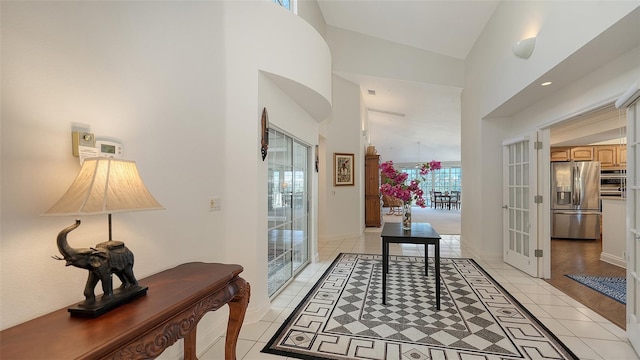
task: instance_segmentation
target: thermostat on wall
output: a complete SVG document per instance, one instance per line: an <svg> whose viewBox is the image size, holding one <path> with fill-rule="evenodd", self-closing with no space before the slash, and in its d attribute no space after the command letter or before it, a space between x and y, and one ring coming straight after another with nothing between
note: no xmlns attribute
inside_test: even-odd
<svg viewBox="0 0 640 360"><path fill-rule="evenodd" d="M117 142L106 140L96 140L96 147L98 151L98 155L101 157L122 158L123 152L123 148L122 144Z"/></svg>

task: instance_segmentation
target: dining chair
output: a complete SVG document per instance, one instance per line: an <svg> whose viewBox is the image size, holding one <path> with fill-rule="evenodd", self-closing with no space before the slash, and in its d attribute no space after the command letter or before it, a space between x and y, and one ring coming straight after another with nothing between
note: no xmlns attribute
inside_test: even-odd
<svg viewBox="0 0 640 360"><path fill-rule="evenodd" d="M383 207L387 207L389 208L388 215L402 215L402 204L403 206L402 200L399 199L391 196L385 195L383 195Z"/></svg>
<svg viewBox="0 0 640 360"><path fill-rule="evenodd" d="M444 199L441 191L434 191L433 193L435 208L441 207L439 208L444 208Z"/></svg>
<svg viewBox="0 0 640 360"><path fill-rule="evenodd" d="M460 207L461 196L461 192L459 191L452 191L451 194L450 202L451 206L456 208L457 209L461 208Z"/></svg>

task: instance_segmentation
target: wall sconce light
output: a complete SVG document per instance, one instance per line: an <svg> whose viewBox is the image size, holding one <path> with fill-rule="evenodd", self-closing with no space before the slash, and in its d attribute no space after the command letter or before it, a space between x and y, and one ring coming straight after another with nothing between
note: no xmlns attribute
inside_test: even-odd
<svg viewBox="0 0 640 360"><path fill-rule="evenodd" d="M74 224L60 231L57 238L58 249L62 256L55 256L54 259L66 261L66 265L89 270L88 279L84 290L85 300L67 309L72 316L85 317L96 317L139 296L145 295L148 288L139 285L133 273L133 253L120 241L112 241L111 214L115 212L122 212L164 209L153 197L147 189L138 172L135 162L112 158L91 158L85 160L76 178L64 195L44 215L83 215L108 214L109 232L109 240L98 244L93 248L73 248L68 244L67 234L80 226L80 219ZM112 277L114 273L123 283L118 289L113 290ZM103 294L96 298L94 289L98 282L102 284Z"/></svg>
<svg viewBox="0 0 640 360"><path fill-rule="evenodd" d="M535 47L536 37L532 37L525 39L521 40L514 44L512 50L515 55L520 58L524 59L528 59L531 55Z"/></svg>

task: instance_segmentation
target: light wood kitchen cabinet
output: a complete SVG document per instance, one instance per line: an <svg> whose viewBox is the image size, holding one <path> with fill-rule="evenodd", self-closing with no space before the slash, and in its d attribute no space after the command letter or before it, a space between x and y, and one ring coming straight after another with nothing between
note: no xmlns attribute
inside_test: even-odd
<svg viewBox="0 0 640 360"><path fill-rule="evenodd" d="M626 168L626 145L598 145L594 146L562 147L550 147L550 161L568 161L572 160L579 161L600 161L602 169L610 169L617 170Z"/></svg>
<svg viewBox="0 0 640 360"><path fill-rule="evenodd" d="M594 160L594 147L590 146L582 146L580 147L572 147L571 150L571 160L580 161L590 161Z"/></svg>
<svg viewBox="0 0 640 360"><path fill-rule="evenodd" d="M550 147L550 161L568 161L572 160L579 161L590 161L594 160L594 146L581 146L579 147Z"/></svg>
<svg viewBox="0 0 640 360"><path fill-rule="evenodd" d="M596 146L595 149L595 160L601 162L601 168L609 168L617 166L617 154L618 150L616 146Z"/></svg>
<svg viewBox="0 0 640 360"><path fill-rule="evenodd" d="M570 150L572 149L569 147L552 147L550 150L550 161L566 161L570 160L571 154Z"/></svg>
<svg viewBox="0 0 640 360"><path fill-rule="evenodd" d="M626 169L626 145L603 145L594 147L595 149L595 160L600 162L602 169Z"/></svg>
<svg viewBox="0 0 640 360"><path fill-rule="evenodd" d="M370 227L381 227L381 203L379 190L380 184L379 161L379 155L365 155L365 226Z"/></svg>
<svg viewBox="0 0 640 360"><path fill-rule="evenodd" d="M627 146L625 145L619 145L617 154L618 158L618 166L626 169L627 161Z"/></svg>

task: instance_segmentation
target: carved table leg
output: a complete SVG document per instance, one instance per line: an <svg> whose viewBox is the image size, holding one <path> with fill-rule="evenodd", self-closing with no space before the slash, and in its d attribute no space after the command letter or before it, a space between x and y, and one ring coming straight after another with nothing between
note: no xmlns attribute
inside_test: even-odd
<svg viewBox="0 0 640 360"><path fill-rule="evenodd" d="M228 303L230 309L225 346L225 360L236 360L236 347L239 334L250 298L250 284L241 278L238 278L239 286L242 290Z"/></svg>
<svg viewBox="0 0 640 360"><path fill-rule="evenodd" d="M194 327L184 338L184 360L197 360L196 347L196 337L197 339L196 333L197 327Z"/></svg>

